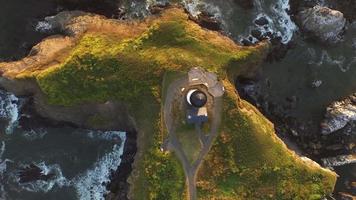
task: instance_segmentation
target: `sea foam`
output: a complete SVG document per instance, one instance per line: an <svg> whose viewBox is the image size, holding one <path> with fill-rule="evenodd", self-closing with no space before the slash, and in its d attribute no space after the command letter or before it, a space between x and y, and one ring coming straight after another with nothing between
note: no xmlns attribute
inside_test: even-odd
<svg viewBox="0 0 356 200"><path fill-rule="evenodd" d="M76 189L79 200L86 200L93 199L97 200L104 199L104 196L107 192L106 188L104 183L108 182L110 176L111 170L115 170L119 165L121 161L121 156L123 153L124 144L126 139L126 134L123 132L114 131L99 133L92 136L96 138L105 139L115 139L115 137L120 137L121 141L121 145L114 144L112 151L106 154L95 163L92 168L88 170L84 173L74 178L73 185Z"/></svg>
<svg viewBox="0 0 356 200"><path fill-rule="evenodd" d="M94 163L91 168L80 174L71 179L65 177L62 172L61 166L57 164L48 164L44 162L34 163L37 167L39 167L44 175L55 174L48 180L39 180L27 183L19 183L19 179L16 172L11 174L12 180L17 182L22 189L31 192L42 192L46 193L50 191L54 188L70 187L74 187L79 200L99 200L104 199L104 196L107 192L105 183L110 181L111 170L116 170L120 164L126 138L126 133L117 131L88 131L87 137L88 137L94 140L119 141L119 144L114 144L111 150L105 154ZM4 143L1 147L0 155L1 155L5 146ZM0 163L0 171L1 169L1 161ZM26 165L22 166L26 168ZM0 186L0 192L1 190L1 184Z"/></svg>
<svg viewBox="0 0 356 200"><path fill-rule="evenodd" d="M8 122L7 123L5 131L7 134L11 134L16 126L18 122L19 115L19 111L22 104L22 100L18 98L14 95L10 93L3 91L0 90L0 118L4 119Z"/></svg>
<svg viewBox="0 0 356 200"><path fill-rule="evenodd" d="M292 38L297 28L296 24L291 20L291 18L287 12L290 8L289 4L289 0L275 0L275 2L268 5L264 1L260 0L255 0L256 13L256 17L254 21L260 17L264 17L268 20L269 24L261 27L257 26L253 27L258 29L263 34L270 32L281 38L281 42L285 44L289 42Z"/></svg>

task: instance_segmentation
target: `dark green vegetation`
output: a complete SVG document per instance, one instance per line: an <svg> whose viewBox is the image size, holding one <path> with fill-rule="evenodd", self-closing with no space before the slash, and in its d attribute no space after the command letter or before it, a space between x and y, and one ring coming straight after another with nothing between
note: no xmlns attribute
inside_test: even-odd
<svg viewBox="0 0 356 200"><path fill-rule="evenodd" d="M210 199L214 197L218 199L269 199L273 200L278 199L300 199L317 200L332 192L335 182L336 177L328 171L319 170L320 168L311 164L307 165L303 164L302 161L288 151L285 146L275 135L273 125L252 106L242 100L235 94L233 86L226 82L227 94L225 95L223 123L221 129L222 129L200 172L201 175L198 183L200 191L199 196L203 199Z"/></svg>

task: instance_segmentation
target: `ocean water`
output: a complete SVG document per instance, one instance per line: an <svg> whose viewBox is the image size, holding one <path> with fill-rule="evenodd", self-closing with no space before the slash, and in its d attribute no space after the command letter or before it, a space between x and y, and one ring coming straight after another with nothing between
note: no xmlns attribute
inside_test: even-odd
<svg viewBox="0 0 356 200"><path fill-rule="evenodd" d="M14 119L18 117L20 109L18 110L12 108L21 108L19 101L6 101L15 98L12 94L1 92L0 101L4 106L0 107L0 116L3 127L0 131L0 199L24 199L28 200L51 199L64 199L95 200L104 199L104 196L107 192L105 184L109 181L111 170L116 170L120 163L126 136L124 132L116 131L94 131L65 127L58 128L44 127L28 130L23 130ZM42 175L49 175L49 179L38 180L22 183L19 176L21 170L33 164L41 170Z"/></svg>

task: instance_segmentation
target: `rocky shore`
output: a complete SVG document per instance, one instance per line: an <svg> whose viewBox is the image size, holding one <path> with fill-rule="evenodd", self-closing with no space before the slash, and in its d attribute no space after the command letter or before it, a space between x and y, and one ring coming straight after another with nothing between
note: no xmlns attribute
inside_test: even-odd
<svg viewBox="0 0 356 200"><path fill-rule="evenodd" d="M327 7L317 6L312 7L299 12L297 16L297 20L304 32L308 34L308 33L322 42L335 43L341 39L341 35L345 28L346 20L342 12L335 10L333 10Z"/></svg>
<svg viewBox="0 0 356 200"><path fill-rule="evenodd" d="M298 95L289 96L280 104L270 101L269 94L262 90L261 85L268 87L272 84L269 80L263 80L267 83L260 84L259 76L251 78L238 77L236 84L239 94L245 99L252 103L262 111L275 125L276 130L281 138L286 138L292 141L289 147L303 155L307 155L325 166L336 166L335 170L339 172L341 168L337 166L346 165L341 170L352 170L355 162L354 156L356 152L355 144L356 138L354 134L356 130L354 121L353 94L343 100L336 101L325 108L325 119L321 122L317 120L313 121L304 121L293 116L294 112L301 102ZM355 18L355 8L351 2L349 6L345 6L348 1L304 1L290 0L291 8L289 12L294 20L298 25L300 29L296 34L295 40L305 39L311 43L326 47L340 44L350 24ZM349 182L355 181L355 176L350 174L346 175L342 174L338 186L335 191L335 198L340 199L353 199L355 194L350 189ZM311 83L309 87L317 89L325 81L317 80ZM293 48L293 40L289 45ZM269 59L272 63L275 59ZM341 194L340 191L348 191ZM347 184L343 183L346 179ZM322 118L321 114L318 118Z"/></svg>
<svg viewBox="0 0 356 200"><path fill-rule="evenodd" d="M137 146L136 142L137 138L137 134L134 129L133 131L129 132L127 132L127 136L126 139L123 153L121 157L121 161L120 165L117 169L116 171L112 171L111 174L110 181L106 186L107 190L111 192L105 197L105 199L110 200L128 200L128 194L130 185L127 181L133 169L133 165L135 157L135 155L137 151Z"/></svg>
<svg viewBox="0 0 356 200"><path fill-rule="evenodd" d="M333 103L327 107L324 121L321 124L321 133L325 135L328 135L344 128L348 125L348 126L352 126L353 122L354 124L356 120L356 94L352 94L347 98L343 100L339 101ZM354 135L356 133L351 132L348 134L352 134Z"/></svg>
<svg viewBox="0 0 356 200"><path fill-rule="evenodd" d="M94 129L107 130L123 130L133 134L128 139L125 146L123 159L121 164L117 171L112 173L112 182L107 184L107 188L112 192L106 197L109 199L126 199L129 185L126 181L132 169L132 165L137 149L140 145L135 142L137 138L142 137L142 133L138 137L137 134L141 131L132 117L128 107L122 101L113 100L97 103L88 103L78 106L57 106L48 103L48 96L45 96L37 82L31 78L41 71L55 66L63 62L68 54L78 42L78 38L88 31L93 31L104 30L117 35L124 34L137 34L144 31L145 25L140 26L135 30L129 33L124 32L131 26L139 24L136 22L123 23L119 25L114 20L107 20L100 16L78 12L63 12L55 17L47 18L47 22L50 26L63 32L66 36L54 36L45 40L40 44L33 48L28 58L17 62L2 64L0 67L3 76L0 80L0 85L7 90L11 91L18 95L33 95L33 108L42 116L57 121L70 122L77 126ZM207 13L194 20L208 29L218 30L217 22L212 20ZM241 95L245 93L253 99L259 108L264 102L250 94L248 90L244 91L238 90ZM295 98L289 99L291 108L298 99ZM272 60L282 56L276 56L277 53L270 54ZM314 150L317 150L321 148L319 143ZM290 131L298 137L298 132ZM217 39L226 42L228 39ZM232 43L228 43L229 47L234 46ZM312 166L319 169L318 165ZM260 19L258 23L264 23ZM118 30L116 26L123 28ZM249 3L245 6L251 6ZM57 46L53 44L62 44ZM111 28L115 25L115 29ZM327 172L330 176L331 172ZM56 48L51 47L56 46Z"/></svg>
<svg viewBox="0 0 356 200"><path fill-rule="evenodd" d="M121 157L121 162L117 169L111 171L110 179L109 182L103 182L105 185L109 193L105 197L105 199L112 200L123 200L127 199L129 188L129 184L127 180L130 175L132 171L132 165L134 161L135 155L137 151L137 135L136 130L130 130L126 132L126 140L125 140L123 153ZM44 117L37 113L33 102L33 98L26 98L21 107L21 111L19 121L19 126L24 130L30 131L46 127L54 127L61 128L66 127L81 128L85 127L79 127L74 123L67 122L55 120L51 120L50 118ZM43 180L45 181L51 178L54 174L43 174L42 170L36 164L31 164L24 168L20 169L18 174L20 183L25 183L39 180Z"/></svg>

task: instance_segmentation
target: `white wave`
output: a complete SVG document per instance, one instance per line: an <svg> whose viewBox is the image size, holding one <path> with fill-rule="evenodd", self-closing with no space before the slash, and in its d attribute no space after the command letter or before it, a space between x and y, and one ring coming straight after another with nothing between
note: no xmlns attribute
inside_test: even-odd
<svg viewBox="0 0 356 200"><path fill-rule="evenodd" d="M103 138L110 138L116 135L120 136L122 142L121 145L114 145L112 151L106 154L101 158L94 164L93 168L88 170L84 173L73 179L73 183L75 188L77 192L78 198L81 200L95 200L104 199L104 196L107 192L106 187L102 183L109 181L110 173L111 170L115 170L119 165L121 161L121 156L123 153L124 143L126 139L125 133L123 132L110 131L104 133ZM95 135L100 135L99 133Z"/></svg>
<svg viewBox="0 0 356 200"><path fill-rule="evenodd" d="M352 46L355 51L356 49L356 38L353 38L352 41Z"/></svg>
<svg viewBox="0 0 356 200"><path fill-rule="evenodd" d="M0 91L0 118L2 118L8 120L8 123L6 127L5 131L7 134L11 134L13 131L13 130L17 125L18 120L19 116L19 111L21 104L20 100L15 95L2 91Z"/></svg>
<svg viewBox="0 0 356 200"><path fill-rule="evenodd" d="M0 155L0 180L2 177L4 172L6 171L7 167L7 162L12 162L11 160L7 159L3 159L4 151L5 153L5 142L3 141L1 142Z"/></svg>
<svg viewBox="0 0 356 200"><path fill-rule="evenodd" d="M118 139L122 140L122 134L125 134L125 132L115 131L96 131L88 130L87 136L92 139L96 140L100 140L113 141Z"/></svg>
<svg viewBox="0 0 356 200"><path fill-rule="evenodd" d="M31 141L39 139L42 139L47 133L47 131L45 129L41 128L40 129L34 130L32 129L28 131L24 131L22 134L25 138Z"/></svg>
<svg viewBox="0 0 356 200"><path fill-rule="evenodd" d="M155 5L153 4L157 4L157 1L155 0L147 0L145 1L146 7L145 5L146 10L149 10L150 6Z"/></svg>
<svg viewBox="0 0 356 200"><path fill-rule="evenodd" d="M50 178L50 180L37 180L33 182L25 183L21 183L20 186L25 190L32 192L45 192L45 193L53 189L54 186L61 187L70 185L70 181L69 181L63 176L62 171L59 165L57 164L50 165L46 165L44 161L39 163L35 163L35 165L41 169L42 174L46 175L53 174L53 177ZM16 177L16 182L19 182L19 179L17 175L12 175Z"/></svg>
<svg viewBox="0 0 356 200"><path fill-rule="evenodd" d="M276 0L275 3L271 3L270 5L266 5L265 1L261 0L255 0L254 2L255 4L257 17L253 21L261 17L265 17L268 21L268 25L260 27L256 26L256 28L263 33L270 32L275 34L281 38L281 42L286 44L291 40L293 36L295 31L297 30L297 26L295 24L291 19L287 12L290 8L289 4L289 0Z"/></svg>
<svg viewBox="0 0 356 200"><path fill-rule="evenodd" d="M285 43L289 42L292 39L294 32L297 28L295 24L291 19L287 12L290 8L289 4L289 0L279 0L275 6L271 6L272 11L273 10L276 17L273 19L275 19L277 24L278 35L279 33L282 38L282 42Z"/></svg>
<svg viewBox="0 0 356 200"><path fill-rule="evenodd" d="M346 57L342 55L338 55L337 57L331 57L329 53L325 50L324 49L321 53L321 55L319 61L315 62L316 61L311 61L308 63L313 64L314 64L318 66L321 66L325 64L336 66L343 72L347 72L356 62L356 57L354 57L349 61L347 61Z"/></svg>
<svg viewBox="0 0 356 200"><path fill-rule="evenodd" d="M219 7L212 4L209 4L200 0L184 0L182 1L183 5L190 14L191 15L195 17L196 17L204 11L208 12L209 14L213 15L213 18L218 20L222 23L225 24L223 20L222 19L222 13L220 8Z"/></svg>
<svg viewBox="0 0 356 200"><path fill-rule="evenodd" d="M78 175L71 179L67 179L63 174L60 165L54 164L49 165L44 162L35 163L33 164L41 169L42 174L47 175L54 174L47 180L38 180L26 183L21 183L17 172L13 172L8 175L13 182L19 185L21 189L31 192L42 192L47 193L56 187L60 188L65 187L74 187L79 200L97 200L104 199L104 196L107 192L106 187L104 183L110 181L110 176L111 170L116 170L120 164L126 138L126 133L117 131L89 131L87 136L95 140L120 141L120 144L114 144L111 151L105 154L94 163L92 167L83 173ZM10 160L1 161L2 157L5 151L5 143L2 142L0 150L0 180L2 180L2 171L6 170L6 163ZM1 195L5 193L4 186L0 184L0 199L4 198ZM22 165L23 168L29 165Z"/></svg>
<svg viewBox="0 0 356 200"><path fill-rule="evenodd" d="M341 68L339 69L344 72L348 71L351 67L356 67L356 57L353 57L349 63L345 65Z"/></svg>
<svg viewBox="0 0 356 200"><path fill-rule="evenodd" d="M47 21L46 20L44 21L39 21L36 26L35 29L36 31L45 33L48 32L52 31L53 29L53 25Z"/></svg>
<svg viewBox="0 0 356 200"><path fill-rule="evenodd" d="M1 145L2 143L0 150L0 160L1 160L3 155L5 151L5 143L3 140L2 142Z"/></svg>
<svg viewBox="0 0 356 200"><path fill-rule="evenodd" d="M199 15L201 12L201 6L203 3L202 1L198 0L183 0L182 2L184 6L191 15L195 17Z"/></svg>
<svg viewBox="0 0 356 200"><path fill-rule="evenodd" d="M1 142L0 155L0 200L3 200L7 199L6 196L7 195L3 184L3 176L7 168L7 162L12 162L11 160L7 159L3 159L3 157L5 150L5 142L3 141Z"/></svg>

